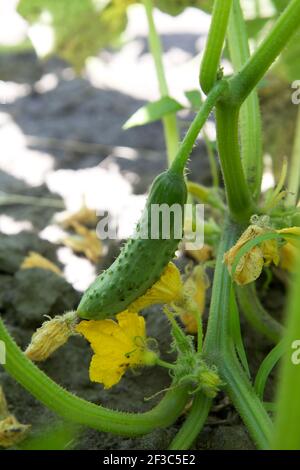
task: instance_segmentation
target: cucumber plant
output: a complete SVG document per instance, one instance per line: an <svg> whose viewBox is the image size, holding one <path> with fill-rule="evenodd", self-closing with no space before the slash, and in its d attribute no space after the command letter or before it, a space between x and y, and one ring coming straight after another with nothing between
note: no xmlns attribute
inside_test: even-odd
<svg viewBox="0 0 300 470"><path fill-rule="evenodd" d="M178 358L175 364L156 362L172 371L175 384L152 410L143 414L114 411L79 398L62 389L41 371L22 353L9 334L4 324L0 320L0 338L7 346L6 370L41 402L61 416L80 424L103 431L132 436L149 433L158 427L167 427L175 421L191 398L193 402L186 419L170 445L170 449L189 449L203 427L220 383L240 415L258 449L300 449L299 414L299 372L295 364L291 365L290 349L300 331L299 301L297 293L300 271L300 262L293 267L297 274L293 283L285 328L262 307L256 291L257 263L268 267L272 260L277 260L277 249L288 249L297 257L299 230L299 183L300 179L299 134L295 139L295 149L289 170L289 180L283 192L285 173L268 195L262 193L261 185L263 173L262 132L257 87L283 50L288 50L299 26L300 0L274 1L275 13L269 20L272 24L267 33L261 29L266 19L259 23L262 37L251 54L249 46L249 24L245 21L240 0L156 1L142 0L149 26L149 45L155 64L161 97L156 104L151 104L156 119L162 119L165 134L169 169L154 181L144 211L134 234L110 268L99 276L85 293L78 307L77 315L88 320L99 320L121 312L153 286L174 254L179 242L173 222L170 239L165 240L160 231L157 240L142 239L142 227L152 227L148 209L154 204L185 205L188 186L192 196L211 205L220 228L214 241L217 251L208 322L204 335L199 320L197 350L168 311ZM198 92L187 94L197 113L183 140L179 142L176 112L181 106L170 97L164 71L161 46L153 16L153 8L157 7L171 14L177 14L187 6L202 8L212 13L211 24L200 68ZM185 169L196 139L213 109L216 117L217 147L224 184L226 203L221 200L219 190L202 187L187 181ZM240 327L240 310L244 312L251 325L276 346L263 361L254 382L250 372ZM57 52L69 50L64 47L72 33L72 21L62 36L63 10L50 0L32 3L21 0L19 9L30 21L42 4L51 4L58 31ZM284 358L279 376L278 395L271 404L263 401L264 386L272 368L283 354ZM104 4L101 21L107 21L108 13L126 15L126 7L133 2L112 1ZM220 65L225 43L234 70L230 76L225 76ZM214 393L204 393L205 386L191 388L191 380L196 380L199 372L203 384L215 382ZM255 272L247 285L241 286L241 271L248 268L248 279L254 266ZM127 127L139 122L141 113L127 122ZM210 236L214 225L207 220L206 233ZM199 88L207 96L203 101ZM212 155L212 172L216 173ZM120 30L125 25L119 21ZM192 362L196 368L189 369Z"/></svg>

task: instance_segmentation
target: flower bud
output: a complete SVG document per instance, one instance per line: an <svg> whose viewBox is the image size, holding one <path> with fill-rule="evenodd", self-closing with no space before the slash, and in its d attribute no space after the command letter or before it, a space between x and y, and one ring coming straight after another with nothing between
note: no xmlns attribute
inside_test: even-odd
<svg viewBox="0 0 300 470"><path fill-rule="evenodd" d="M37 362L46 360L50 356L60 347L68 341L69 337L76 334L75 328L77 320L76 312L69 312L61 316L57 316L50 320L43 323L41 327L33 334L31 341L25 352L26 356L33 361Z"/></svg>

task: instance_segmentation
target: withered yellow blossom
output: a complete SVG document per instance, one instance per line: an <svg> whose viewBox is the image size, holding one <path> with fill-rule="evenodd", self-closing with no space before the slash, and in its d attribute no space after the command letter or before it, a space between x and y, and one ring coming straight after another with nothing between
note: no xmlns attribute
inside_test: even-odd
<svg viewBox="0 0 300 470"><path fill-rule="evenodd" d="M86 205L84 201L83 204L81 208L76 212L67 217L60 222L60 223L64 228L68 228L70 227L72 228L74 222L79 224L82 225L94 226L97 224L98 218L95 210L91 209L89 209Z"/></svg>
<svg viewBox="0 0 300 470"><path fill-rule="evenodd" d="M75 221L69 224L73 228L77 235L69 236L62 240L62 242L76 252L84 253L87 258L94 263L97 263L101 257L103 251L101 242L97 235L95 230L91 230L82 225Z"/></svg>
<svg viewBox="0 0 300 470"><path fill-rule="evenodd" d="M186 253L190 256L196 261L200 263L202 263L209 260L213 258L213 249L210 245L204 244L205 245L201 248L196 250L186 250Z"/></svg>
<svg viewBox="0 0 300 470"><path fill-rule="evenodd" d="M107 389L118 383L126 371L130 367L136 367L145 364L149 365L149 356L146 345L146 339L145 322L144 318L136 313L125 310L116 316L117 322L112 319L83 321L77 325L76 330L83 335L89 341L94 352L91 362L89 372L91 381L101 383Z"/></svg>
<svg viewBox="0 0 300 470"><path fill-rule="evenodd" d="M177 301L181 299L183 292L183 285L179 271L175 264L170 261L167 266L163 272L159 280L149 289L148 289L144 295L140 297L127 308L132 311L139 311L151 305L158 304L170 304Z"/></svg>
<svg viewBox="0 0 300 470"><path fill-rule="evenodd" d="M297 257L297 248L291 244L292 243L286 242L280 249L280 264L279 266L283 269L289 272L294 272L295 268L295 260Z"/></svg>
<svg viewBox="0 0 300 470"><path fill-rule="evenodd" d="M69 312L61 316L57 316L52 319L45 322L42 325L33 335L30 343L25 352L26 356L33 361L38 362L46 360L50 356L60 347L67 342L70 336L76 334L75 328L77 320L76 312Z"/></svg>
<svg viewBox="0 0 300 470"><path fill-rule="evenodd" d="M246 254L242 256L237 265L234 275L234 279L237 284L244 285L255 281L260 275L264 265L269 266L272 262L277 266L279 262L279 250L277 241L272 239L263 242L250 249ZM224 256L224 261L228 267L230 274L236 257L240 249L249 241L264 233L267 233L267 229L257 225L250 225L244 232L236 243Z"/></svg>
<svg viewBox="0 0 300 470"><path fill-rule="evenodd" d="M63 275L60 269L55 264L44 257L38 253L33 251L30 251L28 256L24 259L20 267L20 269L25 270L23 269L39 268L52 271L53 272L59 275Z"/></svg>
<svg viewBox="0 0 300 470"><path fill-rule="evenodd" d="M204 268L202 265L197 265L188 276L184 283L183 290L183 302L178 302L175 306L175 310L180 314L180 318L184 325L187 332L191 334L196 334L198 330L198 320L203 314L205 306L206 292L210 284Z"/></svg>
<svg viewBox="0 0 300 470"><path fill-rule="evenodd" d="M300 227L296 226L292 226L294 227L285 228L278 230L277 229L277 233L285 235L296 235L299 239L293 239L291 238L287 241L297 247L299 247L299 246L300 238Z"/></svg>
<svg viewBox="0 0 300 470"><path fill-rule="evenodd" d="M22 424L16 419L14 415L10 414L2 387L0 385L0 447L8 448L13 446L17 444L23 440L26 436L31 426Z"/></svg>
<svg viewBox="0 0 300 470"><path fill-rule="evenodd" d="M276 239L271 239L261 243L261 247L263 254L264 262L264 266L269 266L273 263L276 267L278 265L280 260L279 249L278 244Z"/></svg>
<svg viewBox="0 0 300 470"><path fill-rule="evenodd" d="M295 270L295 260L297 257L297 253L299 249L299 243L297 240L289 239L280 249L280 267L285 270L292 272ZM300 227L294 227L286 228L278 230L277 229L277 233L282 234L291 234L300 236Z"/></svg>

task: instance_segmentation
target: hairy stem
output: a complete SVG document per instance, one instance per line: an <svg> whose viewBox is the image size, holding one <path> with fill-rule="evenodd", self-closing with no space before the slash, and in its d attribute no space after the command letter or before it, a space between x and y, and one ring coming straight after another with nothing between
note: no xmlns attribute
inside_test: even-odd
<svg viewBox="0 0 300 470"><path fill-rule="evenodd" d="M200 432L207 418L211 406L212 400L207 397L200 391L195 397L193 402L192 407L184 423L169 446L169 450L186 450L190 448L193 444L195 440Z"/></svg>
<svg viewBox="0 0 300 470"><path fill-rule="evenodd" d="M225 227L223 238L220 243L213 285L212 298L210 310L208 327L203 350L207 361L217 366L219 374L225 384L225 388L234 405L241 416L253 439L259 448L264 449L269 448L269 443L272 427L271 421L241 366L236 354L232 338L230 332L230 313L229 309L232 284L227 268L223 262L224 253L233 245L240 231L239 225L234 224L230 224Z"/></svg>
<svg viewBox="0 0 300 470"><path fill-rule="evenodd" d="M227 90L227 81L219 81L213 88L206 98L188 130L181 144L175 159L171 166L174 171L181 174L192 151L195 142L200 131L210 114L217 102L225 91Z"/></svg>
<svg viewBox="0 0 300 470"><path fill-rule="evenodd" d="M96 405L71 394L54 382L25 356L13 340L0 319L0 339L4 342L6 349L6 362L4 366L7 372L37 399L64 419L101 431L130 436L134 436L148 433L158 428L168 426L175 421L183 409L188 399L188 390L184 386L168 391L159 404L150 411L144 413L136 414L115 411Z"/></svg>

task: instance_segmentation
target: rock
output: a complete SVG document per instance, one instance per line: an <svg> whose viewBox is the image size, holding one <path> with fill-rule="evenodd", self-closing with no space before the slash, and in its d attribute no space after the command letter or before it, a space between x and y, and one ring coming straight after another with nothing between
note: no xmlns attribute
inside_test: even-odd
<svg viewBox="0 0 300 470"><path fill-rule="evenodd" d="M56 250L56 246L38 237L35 233L23 231L14 235L0 234L0 273L13 274L18 270L24 258L28 255L30 251L36 251L51 261L57 264Z"/></svg>
<svg viewBox="0 0 300 470"><path fill-rule="evenodd" d="M224 425L221 425L217 427L209 428L205 428L199 436L197 440L197 449L207 449L230 450L254 450L255 448L247 432L246 428L243 425L240 424L236 425L232 425L228 426Z"/></svg>
<svg viewBox="0 0 300 470"><path fill-rule="evenodd" d="M44 319L43 316L48 315L52 316L63 313L76 307L79 300L79 295L65 279L55 273L39 268L32 268L34 269L21 270L16 273L15 278L13 303L13 307L15 312L15 318L20 325L29 326L39 326Z"/></svg>

